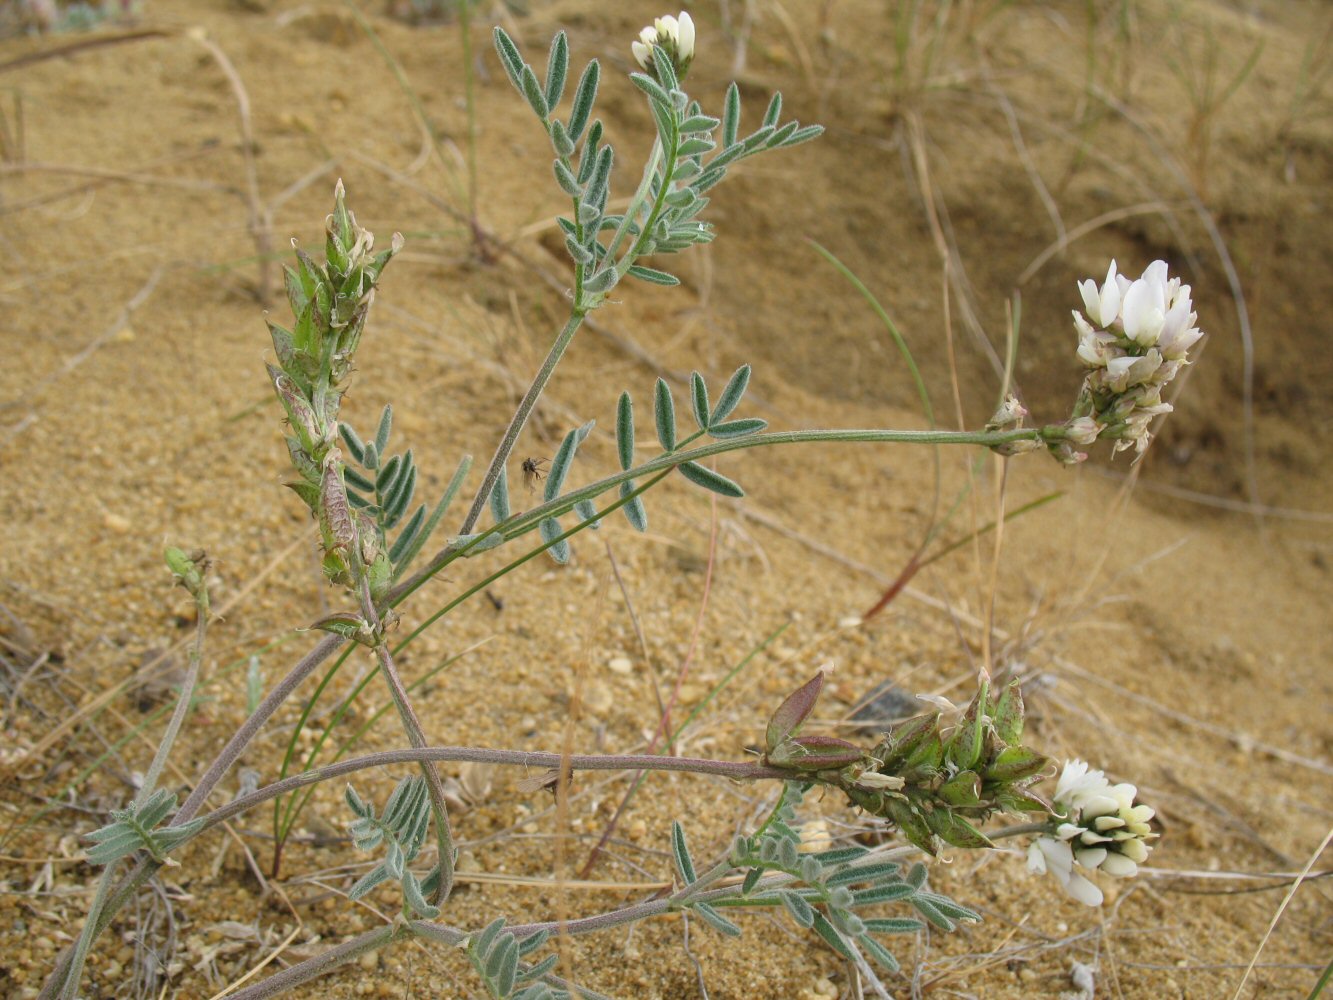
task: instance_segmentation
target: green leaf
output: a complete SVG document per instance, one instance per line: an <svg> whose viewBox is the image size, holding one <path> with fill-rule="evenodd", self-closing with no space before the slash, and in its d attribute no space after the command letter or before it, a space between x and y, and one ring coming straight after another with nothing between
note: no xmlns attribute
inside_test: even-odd
<svg viewBox="0 0 1333 1000"><path fill-rule="evenodd" d="M710 422L710 416L709 399L706 384L702 376L696 371L691 373L691 397L695 421L702 430L707 430Z"/></svg>
<svg viewBox="0 0 1333 1000"><path fill-rule="evenodd" d="M913 896L909 902L932 924L945 931L953 931L956 925L950 918L939 910L931 901L920 896Z"/></svg>
<svg viewBox="0 0 1333 1000"><path fill-rule="evenodd" d="M423 529L393 561L396 576L409 565L428 541L460 489L471 466L471 456L465 456L460 462L445 492L430 515Z"/></svg>
<svg viewBox="0 0 1333 1000"><path fill-rule="evenodd" d="M344 477L345 481L348 486L367 494L373 494L375 489L375 483L364 476L351 467L344 465Z"/></svg>
<svg viewBox="0 0 1333 1000"><path fill-rule="evenodd" d="M646 532L648 523L645 509L640 496L633 496L622 508L628 521L634 529L640 532ZM621 484L620 493L622 499L634 493L635 487L632 480Z"/></svg>
<svg viewBox="0 0 1333 1000"><path fill-rule="evenodd" d="M867 933L889 934L906 933L914 933L924 929L925 925L920 921L913 918L863 918Z"/></svg>
<svg viewBox="0 0 1333 1000"><path fill-rule="evenodd" d="M419 881L412 872L406 871L401 883L403 891L404 900L410 910L428 919L436 919L440 914L440 908L428 902L424 896Z"/></svg>
<svg viewBox="0 0 1333 1000"><path fill-rule="evenodd" d="M678 822L673 820L671 830L671 839L673 855L676 870L685 886L693 883L698 879L689 851L682 825Z"/></svg>
<svg viewBox="0 0 1333 1000"><path fill-rule="evenodd" d="M679 285L681 281L677 277L661 270L639 265L631 265L627 273L632 276L653 284L670 287Z"/></svg>
<svg viewBox="0 0 1333 1000"><path fill-rule="evenodd" d="M549 546L547 552L555 562L562 565L568 562L570 555L570 548L567 539L558 539L563 532L557 520L553 518L547 518L540 522L539 531L541 537Z"/></svg>
<svg viewBox="0 0 1333 1000"><path fill-rule="evenodd" d="M768 426L768 422L761 418L742 418L737 420L711 424L708 430L708 434L715 439L730 439L761 432Z"/></svg>
<svg viewBox="0 0 1333 1000"><path fill-rule="evenodd" d="M559 955L551 954L533 966L520 972L518 978L521 983L542 978L554 969L559 959ZM520 942L520 951L523 946Z"/></svg>
<svg viewBox="0 0 1333 1000"><path fill-rule="evenodd" d="M404 456L395 455L390 457L378 471L372 488L384 494L392 490L397 481L399 474L404 471Z"/></svg>
<svg viewBox="0 0 1333 1000"><path fill-rule="evenodd" d="M981 915L943 895L930 892L920 892L916 898L928 902L943 914L955 920L978 923L982 921Z"/></svg>
<svg viewBox="0 0 1333 1000"><path fill-rule="evenodd" d="M564 30L558 32L553 39L548 60L544 94L546 108L555 109L563 95L568 69L568 42Z"/></svg>
<svg viewBox="0 0 1333 1000"><path fill-rule="evenodd" d="M618 283L619 275L614 267L609 266L584 281L583 287L585 291L593 293L607 293Z"/></svg>
<svg viewBox="0 0 1333 1000"><path fill-rule="evenodd" d="M782 148L788 148L815 139L822 135L825 130L822 125L809 125L797 130L786 139L782 144Z"/></svg>
<svg viewBox="0 0 1333 1000"><path fill-rule="evenodd" d="M726 93L722 123L722 144L724 148L732 147L736 142L741 112L741 100L737 84L733 81L729 86Z"/></svg>
<svg viewBox="0 0 1333 1000"><path fill-rule="evenodd" d="M761 128L776 127L777 122L781 114L782 104L782 95L780 91L774 93L767 108L761 124Z"/></svg>
<svg viewBox="0 0 1333 1000"><path fill-rule="evenodd" d="M647 95L652 103L659 106L670 115L672 107L672 101L666 90L653 78L642 73L635 72L630 74L630 78L634 85ZM674 128L674 115L671 120Z"/></svg>
<svg viewBox="0 0 1333 1000"><path fill-rule="evenodd" d="M738 937L742 934L740 927L724 917L713 907L705 903L696 903L690 908L715 929L724 934L731 937Z"/></svg>
<svg viewBox="0 0 1333 1000"><path fill-rule="evenodd" d="M733 413L739 405L748 387L752 372L751 365L745 364L738 368L729 379L711 415L710 423L722 422Z"/></svg>
<svg viewBox="0 0 1333 1000"><path fill-rule="evenodd" d="M870 852L865 847L849 847L847 848L839 848L810 855L822 865L832 866L860 859Z"/></svg>
<svg viewBox="0 0 1333 1000"><path fill-rule="evenodd" d="M758 867L749 869L743 881L741 891L741 896L748 896L754 889L760 880L763 874L763 869Z"/></svg>
<svg viewBox="0 0 1333 1000"><path fill-rule="evenodd" d="M634 427L633 406L630 394L627 390L621 394L618 404L617 414L616 437L619 461L623 470L628 471L633 466L634 448Z"/></svg>
<svg viewBox="0 0 1333 1000"><path fill-rule="evenodd" d="M389 871L381 865L374 868L354 884L348 892L348 899L357 900L367 895L383 882L389 879Z"/></svg>
<svg viewBox="0 0 1333 1000"><path fill-rule="evenodd" d="M571 139L577 143L589 119L597 94L600 68L598 61L592 60L585 68L576 90L568 126L568 132Z"/></svg>
<svg viewBox="0 0 1333 1000"><path fill-rule="evenodd" d="M853 905L858 907L902 900L913 896L917 889L904 882L898 882L853 892Z"/></svg>
<svg viewBox="0 0 1333 1000"><path fill-rule="evenodd" d="M886 970L891 973L898 972L900 968L899 964L892 954L880 943L867 935L863 934L858 939L862 947L867 954Z"/></svg>
<svg viewBox="0 0 1333 1000"><path fill-rule="evenodd" d="M351 454L358 464L364 464L365 445L350 425L342 422L339 426L340 436Z"/></svg>
<svg viewBox="0 0 1333 1000"><path fill-rule="evenodd" d="M484 958L490 954L497 937L505 925L505 917L499 917L484 929L472 945L472 950Z"/></svg>
<svg viewBox="0 0 1333 1000"><path fill-rule="evenodd" d="M697 114L692 115L681 122L679 129L682 134L701 133L710 132L720 124L719 119L707 115Z"/></svg>
<svg viewBox="0 0 1333 1000"><path fill-rule="evenodd" d="M520 54L515 44L508 34L498 25L493 32L494 43L505 70L512 84L522 93L523 87L521 81L522 72L525 67Z"/></svg>
<svg viewBox="0 0 1333 1000"><path fill-rule="evenodd" d="M573 154L575 147L573 140L569 137L566 127L559 119L551 119L550 136L553 149L557 156L563 160L569 158ZM571 172L569 177L573 177Z"/></svg>
<svg viewBox="0 0 1333 1000"><path fill-rule="evenodd" d="M564 192L572 197L577 198L581 195L582 189L573 173L561 159L554 159L553 164L553 171L558 184Z"/></svg>
<svg viewBox="0 0 1333 1000"><path fill-rule="evenodd" d="M508 519L511 514L508 484L507 469L502 466L489 499L492 515L497 524Z"/></svg>
<svg viewBox="0 0 1333 1000"><path fill-rule="evenodd" d="M677 467L683 476L697 485L726 497L739 498L745 495L743 489L736 483L724 476L695 462L686 462Z"/></svg>
<svg viewBox="0 0 1333 1000"><path fill-rule="evenodd" d="M544 122L548 119L550 109L546 102L542 87L530 65L524 65L521 71L520 81L523 95L536 115Z"/></svg>
<svg viewBox="0 0 1333 1000"><path fill-rule="evenodd" d="M544 498L547 503L558 499L576 453L579 441L578 429L568 432L552 461L545 483Z"/></svg>
<svg viewBox="0 0 1333 1000"><path fill-rule="evenodd" d="M813 928L833 949L838 954L849 961L853 961L853 954L839 932L820 911L814 911L813 920Z"/></svg>
<svg viewBox="0 0 1333 1000"><path fill-rule="evenodd" d="M549 937L549 931L542 930L523 938L519 943L519 953L521 957L525 957L545 944Z"/></svg>
<svg viewBox="0 0 1333 1000"><path fill-rule="evenodd" d="M513 991L516 981L518 970L518 954L517 943L511 935L506 935L496 949L494 954L498 953L498 969L495 978L500 997L508 997Z"/></svg>
<svg viewBox="0 0 1333 1000"><path fill-rule="evenodd" d="M814 921L814 910L804 898L795 891L787 890L780 890L778 894L782 902L796 923L803 928L810 928Z"/></svg>
<svg viewBox="0 0 1333 1000"><path fill-rule="evenodd" d="M783 144L788 138L794 134L798 127L799 123L795 121L791 121L775 130L768 138L765 143L765 147L769 149L775 148Z"/></svg>
<svg viewBox="0 0 1333 1000"><path fill-rule="evenodd" d="M383 410L374 441L377 452L382 455L386 453L391 432L393 415L391 405L386 404Z"/></svg>
<svg viewBox="0 0 1333 1000"><path fill-rule="evenodd" d="M657 433L659 441L665 451L670 452L675 449L677 439L674 403L669 386L663 378L658 378L655 386L654 407Z"/></svg>
<svg viewBox="0 0 1333 1000"><path fill-rule="evenodd" d="M865 882L874 882L896 874L900 867L897 862L886 861L857 866L851 866L840 871L825 879L826 886L848 885Z"/></svg>
<svg viewBox="0 0 1333 1000"><path fill-rule="evenodd" d="M706 154L717 147L711 140L700 137L685 139L678 147L677 155L682 158Z"/></svg>
<svg viewBox="0 0 1333 1000"><path fill-rule="evenodd" d="M364 818L373 816L373 809L363 801L349 782L345 788L345 800L350 809L360 817Z"/></svg>
<svg viewBox="0 0 1333 1000"><path fill-rule="evenodd" d="M590 522L590 527L594 530L600 529L600 522L596 506L592 500L584 499L577 502L574 506L575 513L582 521Z"/></svg>

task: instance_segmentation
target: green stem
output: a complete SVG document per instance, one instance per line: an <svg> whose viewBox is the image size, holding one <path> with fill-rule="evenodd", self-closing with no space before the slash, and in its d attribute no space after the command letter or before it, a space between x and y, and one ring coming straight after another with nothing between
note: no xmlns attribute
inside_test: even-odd
<svg viewBox="0 0 1333 1000"><path fill-rule="evenodd" d="M191 706L194 689L197 683L202 657L202 651L206 635L210 608L206 585L201 583L195 599L197 612L196 635L190 651L187 672L175 710L134 801L136 809L142 806L152 794L166 764L168 756Z"/></svg>
<svg viewBox="0 0 1333 1000"><path fill-rule="evenodd" d="M537 401L584 319L585 312L575 308L520 403L490 463L481 486L459 532L462 536L470 533L476 525L506 462Z"/></svg>
<svg viewBox="0 0 1333 1000"><path fill-rule="evenodd" d="M695 881L683 887L666 900L670 909L679 909L684 907L687 901L736 870L729 859L724 859L703 875L698 877Z"/></svg>
<svg viewBox="0 0 1333 1000"><path fill-rule="evenodd" d="M606 260L615 261L615 256L629 231L635 217L647 199L652 180L663 157L663 150L660 135L655 138L649 160L645 167L641 180L619 224L607 249ZM641 239L645 230L640 230Z"/></svg>

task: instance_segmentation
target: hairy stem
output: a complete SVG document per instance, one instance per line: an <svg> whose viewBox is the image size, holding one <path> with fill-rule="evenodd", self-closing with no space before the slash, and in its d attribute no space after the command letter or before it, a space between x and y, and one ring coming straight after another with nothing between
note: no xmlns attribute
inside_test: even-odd
<svg viewBox="0 0 1333 1000"><path fill-rule="evenodd" d="M383 751L326 765L282 780L240 797L208 814L199 833L267 801L303 787L372 768L396 764L431 762L473 762L541 769L558 769L565 760L575 770L663 770L722 776L738 781L763 779L793 780L793 772L756 763L647 755L574 755L567 757L555 752L503 750L455 746L442 746ZM801 774L801 780L811 780L811 775Z"/></svg>
<svg viewBox="0 0 1333 1000"><path fill-rule="evenodd" d="M361 612L379 639L374 651L409 740L413 747L419 749L427 747L428 741L382 635L382 624L371 594L367 575L358 558L356 562ZM426 780L435 827L441 876L434 903L441 906L447 899L452 889L454 877L454 852L452 835L442 782L435 762L422 760L420 766Z"/></svg>
<svg viewBox="0 0 1333 1000"><path fill-rule="evenodd" d="M508 459L541 394L586 315L582 310L574 309L516 410L489 465L481 486L459 532L464 536L473 530Z"/></svg>
<svg viewBox="0 0 1333 1000"><path fill-rule="evenodd" d="M229 1000L265 1000L328 973L368 952L383 947L398 938L408 936L413 932L406 924L387 924L357 936L312 958L277 973L256 984L229 995Z"/></svg>

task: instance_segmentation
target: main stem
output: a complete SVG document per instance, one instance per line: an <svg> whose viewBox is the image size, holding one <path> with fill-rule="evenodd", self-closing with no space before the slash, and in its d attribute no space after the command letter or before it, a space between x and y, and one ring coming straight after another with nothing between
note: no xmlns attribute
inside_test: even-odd
<svg viewBox="0 0 1333 1000"><path fill-rule="evenodd" d="M399 675L384 637L380 618L371 595L367 574L357 557L356 561L361 613L379 639L375 653L406 733L413 748L422 749L428 746L426 736ZM434 903L441 906L447 899L454 885L454 848L444 791L437 767L433 761L421 760L420 766L426 780L435 826L441 876Z"/></svg>
<svg viewBox="0 0 1333 1000"><path fill-rule="evenodd" d="M462 536L472 532L510 455L538 400L586 315L582 309L574 309L516 410L492 459L479 490L459 532Z"/></svg>

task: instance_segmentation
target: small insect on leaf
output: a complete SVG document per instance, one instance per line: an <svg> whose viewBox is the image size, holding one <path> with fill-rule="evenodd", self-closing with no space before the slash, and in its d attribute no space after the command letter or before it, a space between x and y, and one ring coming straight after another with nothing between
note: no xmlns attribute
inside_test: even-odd
<svg viewBox="0 0 1333 1000"><path fill-rule="evenodd" d="M549 464L546 459L529 457L524 459L521 465L524 484L531 493L535 488L536 484L540 483L545 477L545 467Z"/></svg>

